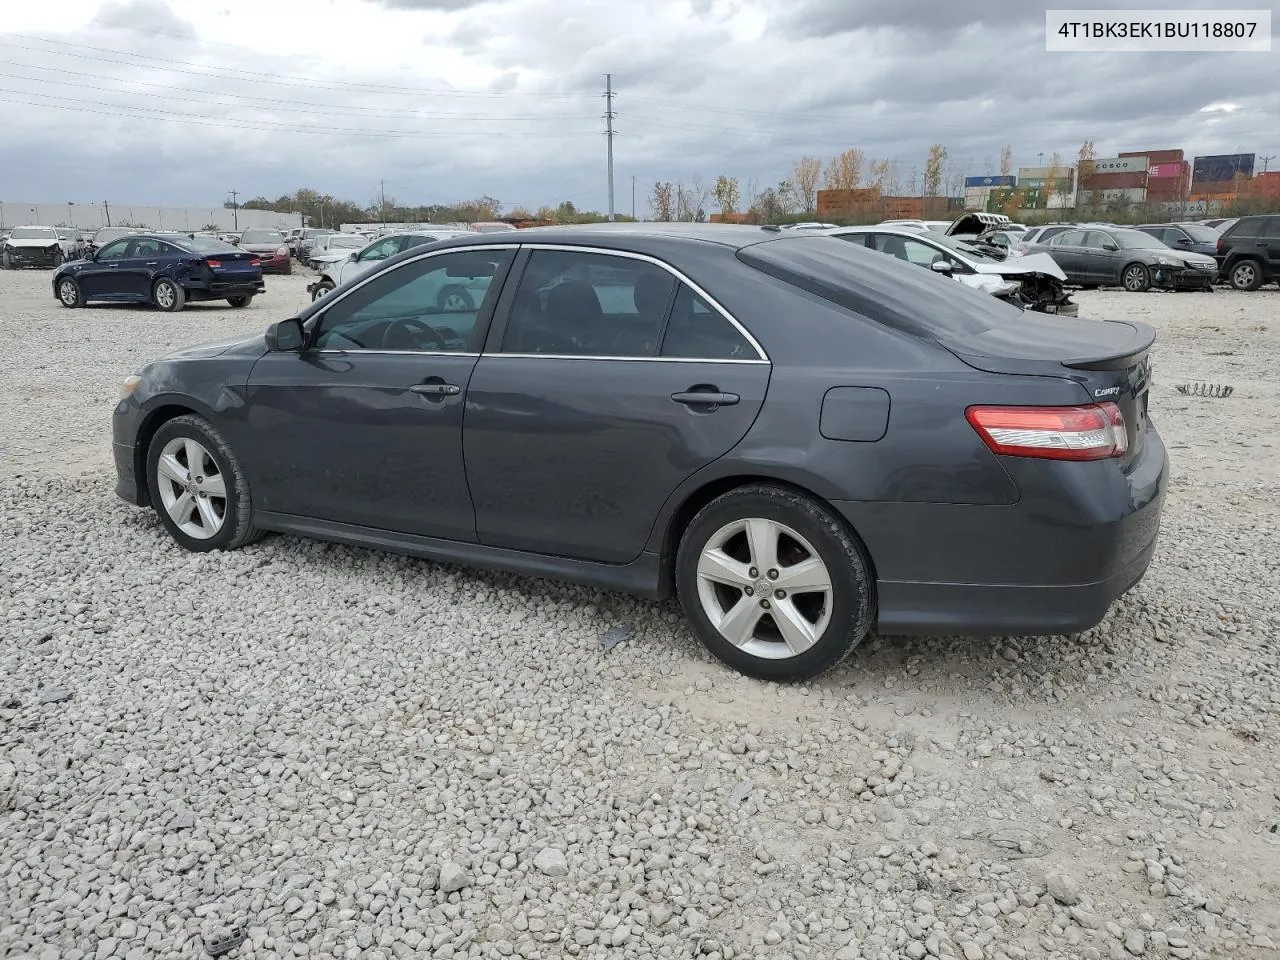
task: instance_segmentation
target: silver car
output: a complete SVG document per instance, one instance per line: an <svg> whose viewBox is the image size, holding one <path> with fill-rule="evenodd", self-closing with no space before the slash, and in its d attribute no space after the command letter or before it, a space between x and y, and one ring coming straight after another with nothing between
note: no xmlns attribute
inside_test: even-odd
<svg viewBox="0 0 1280 960"><path fill-rule="evenodd" d="M322 266L320 277L307 288L315 302L338 286L366 272L385 260L405 250L421 245L470 233L471 231L447 229L433 230L418 230L393 233L380 237L357 252L353 252L336 262Z"/></svg>

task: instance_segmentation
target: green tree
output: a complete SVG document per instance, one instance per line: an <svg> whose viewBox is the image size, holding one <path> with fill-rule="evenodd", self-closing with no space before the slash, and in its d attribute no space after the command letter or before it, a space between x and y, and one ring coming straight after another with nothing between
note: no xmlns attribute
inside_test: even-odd
<svg viewBox="0 0 1280 960"><path fill-rule="evenodd" d="M735 212L740 200L740 188L737 178L719 175L714 184L713 193L722 215L727 215Z"/></svg>

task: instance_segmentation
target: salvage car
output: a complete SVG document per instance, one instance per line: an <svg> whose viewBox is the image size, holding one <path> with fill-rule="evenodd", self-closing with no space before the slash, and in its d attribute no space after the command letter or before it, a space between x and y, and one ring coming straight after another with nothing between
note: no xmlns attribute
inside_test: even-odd
<svg viewBox="0 0 1280 960"><path fill-rule="evenodd" d="M1118 285L1131 292L1142 292L1153 288L1210 290L1218 274L1218 263L1213 257L1171 249L1161 241L1139 230L1126 228L1078 227L1060 233L1043 244L1030 244L1027 255L1047 252L1061 267L1070 282L1088 289L1104 285Z"/></svg>
<svg viewBox="0 0 1280 960"><path fill-rule="evenodd" d="M410 249L260 334L177 351L129 375L113 417L116 493L130 503L153 508L172 540L190 551L231 550L274 531L661 597L676 594L695 634L715 656L748 675L776 680L811 678L838 662L874 629L882 634L1066 634L1090 628L1143 576L1156 545L1167 481L1166 450L1146 409L1154 331L1145 324L1028 314L996 299L837 237L739 226L664 223L528 229L515 236L474 234ZM484 290L468 308L441 307L433 291L454 281ZM120 535L154 551L150 529L132 524Z"/></svg>
<svg viewBox="0 0 1280 960"><path fill-rule="evenodd" d="M78 308L89 302L149 303L166 312L179 312L187 302L225 299L233 308L245 308L264 288L260 265L254 255L219 240L178 235L135 235L114 240L87 258L66 264L54 273L52 284L54 296L66 308Z"/></svg>
<svg viewBox="0 0 1280 960"><path fill-rule="evenodd" d="M944 235L962 238L979 236L989 230L1015 228L1025 230L1026 226L1015 224L1007 215L982 212L967 212L950 223Z"/></svg>
<svg viewBox="0 0 1280 960"><path fill-rule="evenodd" d="M1216 244L1216 260L1219 264L1221 273L1235 289L1243 291L1255 290L1268 281L1280 281L1280 214L1245 216L1229 222Z"/></svg>
<svg viewBox="0 0 1280 960"><path fill-rule="evenodd" d="M1024 309L1073 316L1078 315L1078 306L1069 297L1064 288L1065 274L1049 256L1023 257L1003 261L973 245L932 231L918 232L913 229L875 226L838 228L828 234L896 257L900 259L951 277L965 285L982 291Z"/></svg>
<svg viewBox="0 0 1280 960"><path fill-rule="evenodd" d="M369 242L368 238L360 234L334 233L315 238L306 259L306 265L315 270L350 258L351 254L364 248Z"/></svg>
<svg viewBox="0 0 1280 960"><path fill-rule="evenodd" d="M276 230L259 228L245 230L235 245L241 249L254 254L259 258L263 273L275 273L287 275L292 274L292 265L287 244L282 233Z"/></svg>
<svg viewBox="0 0 1280 960"><path fill-rule="evenodd" d="M436 230L413 230L384 235L357 252L351 254L335 263L320 267L320 277L306 288L314 301L320 299L342 284L363 274L390 258L407 249L436 241L471 234L471 230L440 229Z"/></svg>
<svg viewBox="0 0 1280 960"><path fill-rule="evenodd" d="M77 243L74 238L62 236L57 228L45 226L21 226L13 229L0 250L0 265L5 269L14 269L26 267L57 267L69 259L73 259Z"/></svg>

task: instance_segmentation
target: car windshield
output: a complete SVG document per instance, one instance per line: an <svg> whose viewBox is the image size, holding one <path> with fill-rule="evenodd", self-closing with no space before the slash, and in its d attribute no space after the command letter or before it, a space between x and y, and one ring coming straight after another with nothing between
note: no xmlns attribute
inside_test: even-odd
<svg viewBox="0 0 1280 960"><path fill-rule="evenodd" d="M94 242L100 245L131 233L130 229L122 228L102 228L96 234L94 238Z"/></svg>
<svg viewBox="0 0 1280 960"><path fill-rule="evenodd" d="M963 333L980 333L1024 318L1023 311L991 296L873 250L832 237L800 234L746 246L737 252L738 259L760 271L867 318L914 335L937 340Z"/></svg>
<svg viewBox="0 0 1280 960"><path fill-rule="evenodd" d="M1163 248L1167 246L1160 240L1142 231L1136 230L1113 230L1108 233L1122 249L1148 249Z"/></svg>
<svg viewBox="0 0 1280 960"><path fill-rule="evenodd" d="M334 235L327 241L329 248L358 249L362 248L368 243L365 239L357 236L339 235Z"/></svg>
<svg viewBox="0 0 1280 960"><path fill-rule="evenodd" d="M267 230L248 230L242 235L241 242L246 244L250 243L265 244L271 243L284 244L284 238L282 234L277 231Z"/></svg>
<svg viewBox="0 0 1280 960"><path fill-rule="evenodd" d="M48 228L28 227L20 227L14 229L10 235L10 239L18 240L41 239L53 239L57 237L56 231Z"/></svg>
<svg viewBox="0 0 1280 960"><path fill-rule="evenodd" d="M325 229L316 229L304 229L301 236L306 239L310 239L324 235L329 235L332 231Z"/></svg>
<svg viewBox="0 0 1280 960"><path fill-rule="evenodd" d="M1218 229L1197 224L1182 224L1178 227L1190 236L1192 240L1200 242L1215 242L1221 235Z"/></svg>
<svg viewBox="0 0 1280 960"><path fill-rule="evenodd" d="M223 253L235 253L239 252L236 247L223 241L209 237L198 236L174 241L177 245L191 252L204 254Z"/></svg>

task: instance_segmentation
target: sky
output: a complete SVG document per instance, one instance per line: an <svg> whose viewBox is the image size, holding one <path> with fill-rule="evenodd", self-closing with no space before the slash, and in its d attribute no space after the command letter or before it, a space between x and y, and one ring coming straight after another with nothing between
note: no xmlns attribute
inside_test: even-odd
<svg viewBox="0 0 1280 960"><path fill-rule="evenodd" d="M898 163L904 188L934 142L947 147L950 178L995 172L1002 144L1012 144L1015 166L1072 157L1090 139L1099 158L1127 150L1183 148L1188 156L1241 152L1280 155L1280 43L1269 53L1045 53L1045 3L1032 0L232 0L59 0L55 3L6 3L0 23L0 198L14 202L119 202L181 206L219 203L230 195L277 197L303 186L366 204L385 196L407 205L456 202L488 194L510 209L571 201L582 210L608 208L604 76L613 74L615 209L623 213L644 213L654 180L709 183L722 173L761 189L782 179L799 156L830 157L851 146ZM1089 0L1084 7L1206 8L1210 3ZM1280 0L1253 0L1252 6L1269 10L1280 28Z"/></svg>

